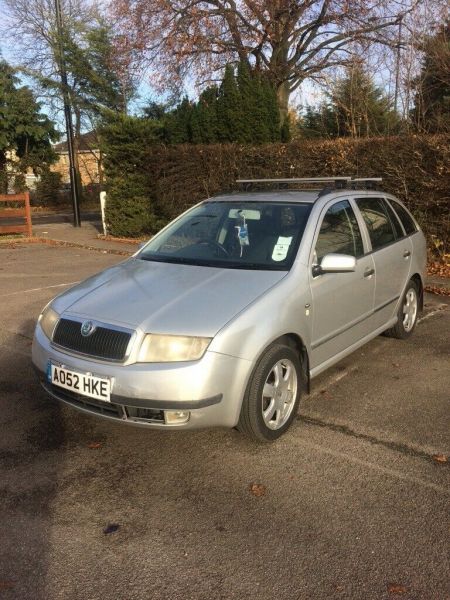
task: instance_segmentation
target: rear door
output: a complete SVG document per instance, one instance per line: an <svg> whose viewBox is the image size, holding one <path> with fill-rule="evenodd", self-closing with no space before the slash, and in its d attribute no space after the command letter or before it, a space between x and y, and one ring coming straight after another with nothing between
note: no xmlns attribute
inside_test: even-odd
<svg viewBox="0 0 450 600"><path fill-rule="evenodd" d="M312 326L311 367L314 368L331 359L366 336L369 330L369 321L373 311L374 291L374 265L372 256L364 242L354 211L348 200L340 200L326 206L319 222L319 229L316 233L310 267L310 284L312 296ZM355 272L335 273L326 273L314 276L312 266L320 263L325 254L334 253L353 255L356 259L356 268Z"/></svg>
<svg viewBox="0 0 450 600"><path fill-rule="evenodd" d="M374 312L371 321L371 329L375 330L385 324L394 316L398 302L409 277L412 249L411 239L406 237L404 229L392 209L384 198L376 197L356 198L356 204L365 223L371 244L371 249L375 267L375 289Z"/></svg>

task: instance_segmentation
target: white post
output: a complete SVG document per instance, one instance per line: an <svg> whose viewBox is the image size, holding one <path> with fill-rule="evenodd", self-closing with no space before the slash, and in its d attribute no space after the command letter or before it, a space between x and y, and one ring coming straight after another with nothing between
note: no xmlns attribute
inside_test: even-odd
<svg viewBox="0 0 450 600"><path fill-rule="evenodd" d="M101 212L102 218L103 232L106 237L107 234L107 229L105 219L105 211L106 197L106 193L107 192L104 191L100 192L100 198Z"/></svg>

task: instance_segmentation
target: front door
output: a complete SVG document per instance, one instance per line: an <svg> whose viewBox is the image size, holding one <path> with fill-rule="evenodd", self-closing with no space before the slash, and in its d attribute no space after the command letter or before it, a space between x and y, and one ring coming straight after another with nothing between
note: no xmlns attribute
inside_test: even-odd
<svg viewBox="0 0 450 600"><path fill-rule="evenodd" d="M338 273L325 273L315 276L310 268L310 283L312 295L312 323L311 368L316 368L335 358L337 354L355 344L369 333L369 320L373 310L374 294L374 263L371 255L366 255L362 235L352 207L347 200L341 200L326 208L315 243L313 263L319 264L325 254L334 253L353 255L356 259L356 268L354 272Z"/></svg>

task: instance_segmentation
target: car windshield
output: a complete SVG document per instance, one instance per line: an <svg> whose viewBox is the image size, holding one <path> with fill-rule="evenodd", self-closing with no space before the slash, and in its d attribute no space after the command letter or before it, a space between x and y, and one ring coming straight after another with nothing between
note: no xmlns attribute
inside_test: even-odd
<svg viewBox="0 0 450 600"><path fill-rule="evenodd" d="M192 209L171 224L147 244L137 257L144 260L226 268L258 269L265 270L289 270L295 257L311 208L311 204L273 202L206 201Z"/></svg>

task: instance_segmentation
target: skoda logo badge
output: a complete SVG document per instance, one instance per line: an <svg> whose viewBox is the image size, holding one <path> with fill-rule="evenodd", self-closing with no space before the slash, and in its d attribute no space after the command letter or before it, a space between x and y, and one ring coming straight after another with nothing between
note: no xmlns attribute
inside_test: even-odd
<svg viewBox="0 0 450 600"><path fill-rule="evenodd" d="M92 321L86 321L82 323L81 328L81 334L83 337L87 337L93 334L96 328Z"/></svg>

